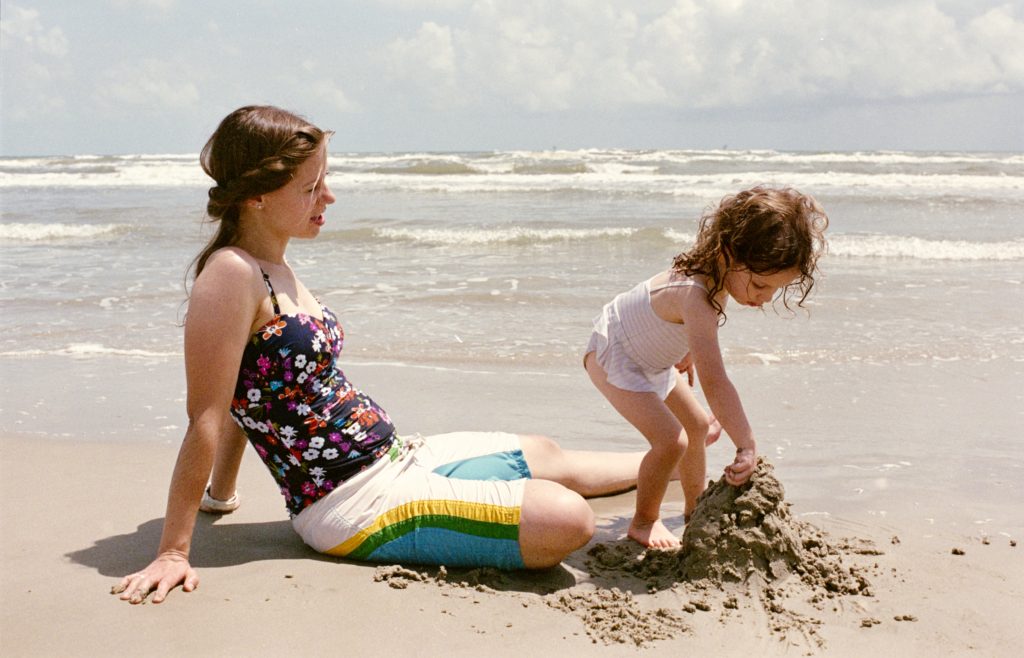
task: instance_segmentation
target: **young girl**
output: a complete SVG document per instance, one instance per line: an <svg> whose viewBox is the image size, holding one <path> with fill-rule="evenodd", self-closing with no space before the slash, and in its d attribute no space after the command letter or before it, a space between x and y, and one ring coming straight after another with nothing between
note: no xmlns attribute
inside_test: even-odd
<svg viewBox="0 0 1024 658"><path fill-rule="evenodd" d="M652 446L640 465L636 511L627 535L644 546L660 549L678 547L681 542L660 522L660 507L673 472L678 468L685 498L684 519L688 519L705 486L705 446L715 442L724 428L737 447L735 461L724 470L728 483L739 486L750 477L756 462L756 442L738 395L726 373L718 342L718 329L725 321L725 306L730 296L737 303L758 308L774 300L778 291L787 307L791 292L799 297L796 304L801 307L813 286L817 260L826 248L824 233L829 220L815 199L794 190L757 187L723 199L718 207L703 214L694 248L675 257L672 267L614 298L594 320L594 328L583 362L592 381L614 408L643 434ZM710 417L701 407L692 390L694 366L712 412Z"/></svg>

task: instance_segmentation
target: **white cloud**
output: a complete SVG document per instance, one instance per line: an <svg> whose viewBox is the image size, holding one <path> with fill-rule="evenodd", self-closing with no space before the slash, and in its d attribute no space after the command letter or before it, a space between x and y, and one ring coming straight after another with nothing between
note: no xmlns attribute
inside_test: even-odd
<svg viewBox="0 0 1024 658"><path fill-rule="evenodd" d="M123 9L141 8L146 9L155 9L163 12L167 12L176 7L177 0L112 0L113 6Z"/></svg>
<svg viewBox="0 0 1024 658"><path fill-rule="evenodd" d="M0 24L0 48L3 52L0 62L3 73L3 120L18 123L56 116L67 107L65 83L70 74L69 41L60 27L47 25L38 10L13 5L5 5Z"/></svg>
<svg viewBox="0 0 1024 658"><path fill-rule="evenodd" d="M457 73L455 63L455 51L452 39L452 29L428 22L422 25L413 37L406 39L397 39L387 46L388 61L394 77L423 96L431 107L439 108L457 106L462 102L455 94L457 87Z"/></svg>
<svg viewBox="0 0 1024 658"><path fill-rule="evenodd" d="M460 8L469 4L471 0L373 0L378 4L389 7L406 10L452 10Z"/></svg>
<svg viewBox="0 0 1024 658"><path fill-rule="evenodd" d="M358 106L350 99L349 99L340 86L332 81L323 80L318 82L313 85L313 95L318 99L333 108L343 112L352 112L357 110Z"/></svg>
<svg viewBox="0 0 1024 658"><path fill-rule="evenodd" d="M0 19L0 41L4 50L18 47L30 52L37 52L53 57L64 57L68 51L68 41L61 27L44 28L38 10L25 8L15 5L8 5L4 18Z"/></svg>
<svg viewBox="0 0 1024 658"><path fill-rule="evenodd" d="M940 5L934 0L875 2L845 0L811 3L794 0L674 0L653 5L624 0L476 0L457 26L425 21L414 35L393 40L386 50L397 81L410 84L435 108L499 101L533 111L555 111L596 107L606 110L634 106L689 109L808 104L838 98L868 101L1024 91L1024 21L1019 4L1006 4L972 17L962 3Z"/></svg>
<svg viewBox="0 0 1024 658"><path fill-rule="evenodd" d="M199 91L189 74L187 68L175 63L152 59L147 59L140 62L121 65L104 73L103 78L98 84L95 93L95 98L100 104L108 107L125 105L148 108L161 111L170 108L181 108L195 106L199 100Z"/></svg>

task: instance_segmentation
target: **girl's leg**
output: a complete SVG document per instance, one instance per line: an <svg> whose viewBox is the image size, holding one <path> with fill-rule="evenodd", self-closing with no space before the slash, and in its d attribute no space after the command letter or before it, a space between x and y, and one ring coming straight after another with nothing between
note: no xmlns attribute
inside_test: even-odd
<svg viewBox="0 0 1024 658"><path fill-rule="evenodd" d="M591 352L585 359L585 366L594 384L620 414L643 434L651 445L651 449L642 459L639 470L637 489L637 510L628 532L630 537L645 546L656 548L671 548L679 546L679 539L663 525L660 519L660 508L669 482L687 448L687 435L679 421L662 400L653 393L641 393L623 390L609 383L605 372Z"/></svg>
<svg viewBox="0 0 1024 658"><path fill-rule="evenodd" d="M706 460L705 441L708 435L709 423L708 416L694 394L693 390L683 376L677 374L677 383L665 400L665 404L684 427L688 438L688 446L680 463L680 476L685 500L684 517L688 518L695 508L697 499L706 487Z"/></svg>
<svg viewBox="0 0 1024 658"><path fill-rule="evenodd" d="M237 477L247 441L244 433L231 418L227 416L216 450L213 467L210 478L210 494L213 498L226 501L236 494Z"/></svg>

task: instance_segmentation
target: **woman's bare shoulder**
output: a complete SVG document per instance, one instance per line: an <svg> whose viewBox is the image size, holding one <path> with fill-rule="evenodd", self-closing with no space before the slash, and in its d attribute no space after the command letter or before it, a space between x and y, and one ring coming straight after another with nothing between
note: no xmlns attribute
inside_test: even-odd
<svg viewBox="0 0 1024 658"><path fill-rule="evenodd" d="M259 296L262 283L262 277L259 264L253 257L243 250L235 247L225 247L214 252L208 259L201 274L196 278L191 297L194 302L198 298L210 298L221 299L229 295L237 295L242 292L253 292L252 297Z"/></svg>

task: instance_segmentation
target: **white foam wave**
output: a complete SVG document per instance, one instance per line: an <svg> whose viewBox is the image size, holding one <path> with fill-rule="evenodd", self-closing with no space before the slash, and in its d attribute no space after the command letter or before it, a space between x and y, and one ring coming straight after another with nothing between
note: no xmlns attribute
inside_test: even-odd
<svg viewBox="0 0 1024 658"><path fill-rule="evenodd" d="M790 186L819 195L856 196L893 196L912 198L947 196L1012 198L1024 200L1024 176L919 173L818 172L776 171L716 172L692 174L655 174L617 165L591 168L589 173L550 173L530 174L502 173L453 176L364 173L339 173L331 177L330 185L336 192L373 193L392 191L444 194L539 193L572 193L636 196L666 196L682 198L716 199L740 189L757 185Z"/></svg>
<svg viewBox="0 0 1024 658"><path fill-rule="evenodd" d="M0 228L0 240L16 242L39 242L43 241L91 239L112 234L118 231L120 227L116 224L67 224L63 223L45 224L13 223L1 223Z"/></svg>
<svg viewBox="0 0 1024 658"><path fill-rule="evenodd" d="M999 261L1024 260L1024 240L1018 240L998 242L972 242L957 240L931 240L915 237L883 236L845 236L840 235L829 238L829 254L836 256L859 258L877 258L966 261L980 260Z"/></svg>
<svg viewBox="0 0 1024 658"><path fill-rule="evenodd" d="M124 357L144 359L169 359L180 358L184 355L180 352L164 352L148 350L110 347L96 343L73 343L61 348L49 349L37 349L15 350L0 352L0 357L28 357L51 356L65 356L73 358L110 357Z"/></svg>
<svg viewBox="0 0 1024 658"><path fill-rule="evenodd" d="M471 228L455 229L382 228L374 230L374 236L391 240L404 240L429 244L444 245L470 245L512 243L526 243L583 240L607 237L628 237L636 233L639 229L629 228L576 229L565 228L536 229L520 227L499 229Z"/></svg>
<svg viewBox="0 0 1024 658"><path fill-rule="evenodd" d="M527 163L574 162L591 166L595 171L608 164L619 163L645 168L649 164L672 165L718 162L724 163L782 164L905 165L967 165L1024 166L1024 153L867 151L843 152L794 152L767 150L734 150L722 149L700 150L648 150L596 149L556 150L542 151L508 151L477 153L337 153L330 156L329 162L332 167L357 170L370 166L375 167L402 166L411 162L432 161L445 161L469 165L491 173L512 172L515 166Z"/></svg>
<svg viewBox="0 0 1024 658"><path fill-rule="evenodd" d="M197 155L130 155L126 156L72 156L64 158L41 158L7 159L0 160L0 188L29 187L170 187L209 186L210 182L197 163Z"/></svg>
<svg viewBox="0 0 1024 658"><path fill-rule="evenodd" d="M791 185L819 193L848 194L967 195L988 194L1024 198L1024 154L876 152L805 153L768 151L688 151L666 150L636 151L591 149L574 151L515 151L480 153L331 154L331 186L343 190L374 192L393 189L439 193L542 192L574 191L610 194L692 196L714 198L753 184ZM76 156L61 158L0 158L0 187L205 187L211 184L196 163L196 155L157 154L124 156Z"/></svg>

